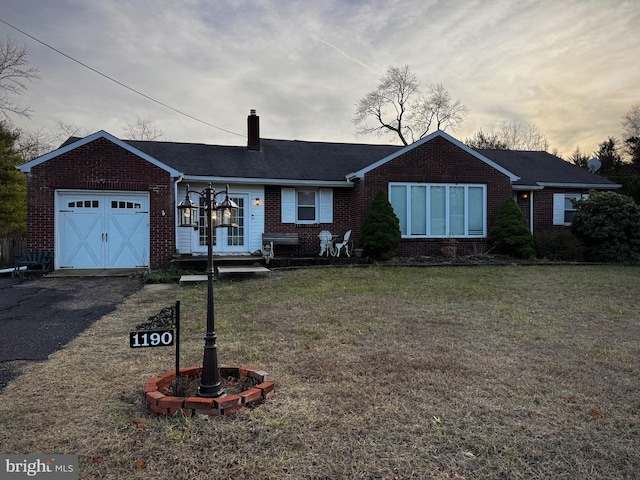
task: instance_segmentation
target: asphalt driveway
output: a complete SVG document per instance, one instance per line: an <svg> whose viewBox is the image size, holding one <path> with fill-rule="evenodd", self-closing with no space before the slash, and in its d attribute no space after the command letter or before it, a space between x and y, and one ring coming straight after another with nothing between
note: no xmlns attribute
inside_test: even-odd
<svg viewBox="0 0 640 480"><path fill-rule="evenodd" d="M0 393L10 380L18 376L22 366L26 363L46 360L50 354L61 348L95 321L116 308L124 299L142 288L141 277L130 277L83 277L41 278L34 280L28 280L16 278L0 278Z"/></svg>

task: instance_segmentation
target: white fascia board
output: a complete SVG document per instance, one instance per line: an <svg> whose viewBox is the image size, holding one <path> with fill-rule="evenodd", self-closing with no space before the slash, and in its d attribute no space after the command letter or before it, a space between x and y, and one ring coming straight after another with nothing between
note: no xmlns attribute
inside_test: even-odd
<svg viewBox="0 0 640 480"><path fill-rule="evenodd" d="M543 188L547 187L554 188L564 188L587 189L617 189L623 186L619 184L596 184L564 183L542 182L536 182Z"/></svg>
<svg viewBox="0 0 640 480"><path fill-rule="evenodd" d="M404 154L410 150L419 146L437 137L441 137L445 139L498 171L509 177L513 183L521 178L488 158L479 153L443 131L438 130L420 140L415 142L388 156L360 170L347 175L347 179L363 178L365 174L394 159Z"/></svg>
<svg viewBox="0 0 640 480"><path fill-rule="evenodd" d="M541 190L545 187L538 185L513 185L512 188L515 191L526 191Z"/></svg>
<svg viewBox="0 0 640 480"><path fill-rule="evenodd" d="M106 139L120 147L158 167L166 171L174 178L181 176L181 172L174 169L141 151L103 130L97 132L64 147L53 151L16 167L24 173L29 173L32 168L45 162L51 159L66 153L101 138Z"/></svg>
<svg viewBox="0 0 640 480"><path fill-rule="evenodd" d="M184 175L181 181L202 182L206 183L208 182L220 184L243 184L266 185L297 186L314 186L331 188L335 187L338 188L353 187L354 183L347 181L335 181L313 180L279 179L239 177L220 177L200 176Z"/></svg>

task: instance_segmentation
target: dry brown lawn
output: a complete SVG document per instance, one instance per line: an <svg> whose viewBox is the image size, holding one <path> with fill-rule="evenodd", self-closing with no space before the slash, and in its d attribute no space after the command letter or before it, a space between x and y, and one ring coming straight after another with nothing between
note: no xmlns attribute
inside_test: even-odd
<svg viewBox="0 0 640 480"><path fill-rule="evenodd" d="M416 268L378 266L365 268L321 268L274 272L270 278L216 282L216 315L220 363L259 367L273 374L277 383L276 397L255 409L211 420L184 417L160 418L147 412L141 388L151 378L174 367L172 348L129 349L127 333L163 308L181 299L183 327L182 366L201 365L205 314L205 286L135 294L44 363L31 365L0 394L0 452L79 454L80 479L462 479L637 479L640 469L640 268L599 266Z"/></svg>

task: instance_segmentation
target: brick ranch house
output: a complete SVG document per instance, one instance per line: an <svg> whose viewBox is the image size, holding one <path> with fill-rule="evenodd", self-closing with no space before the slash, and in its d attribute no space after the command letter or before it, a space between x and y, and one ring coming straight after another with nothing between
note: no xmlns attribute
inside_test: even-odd
<svg viewBox="0 0 640 480"><path fill-rule="evenodd" d="M509 198L516 199L534 233L570 224L572 205L569 199L580 197L592 189L614 189L620 186L545 152L474 150L440 130L408 146L375 145L260 139L259 118L252 109L248 119L248 146L224 146L170 142L121 140L102 130L83 139L71 138L57 150L17 167L28 177L28 247L54 252L54 269L165 268L174 254L191 255L206 254L205 230L177 227L176 205L185 197L187 186L199 192L211 182L218 191L229 185L232 199L239 205L237 228L216 230L216 255L244 255L261 251L264 233L297 233L298 245L276 246L276 255L319 255L319 232L324 229L338 235L352 229L352 239L357 246L362 219L378 190L385 191L400 221L403 236L397 254L407 256L438 254L442 239L456 238L462 248L484 243L500 205Z"/></svg>

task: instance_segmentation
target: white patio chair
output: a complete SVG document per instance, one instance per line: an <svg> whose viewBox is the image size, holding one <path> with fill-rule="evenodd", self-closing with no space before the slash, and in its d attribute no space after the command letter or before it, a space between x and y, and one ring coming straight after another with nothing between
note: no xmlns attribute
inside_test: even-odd
<svg viewBox="0 0 640 480"><path fill-rule="evenodd" d="M350 243L349 241L351 233L351 230L348 230L344 235L343 239L341 242L335 243L334 250L335 248L335 256L339 258L341 249L344 249L348 257L350 257L350 252L349 254L350 247Z"/></svg>
<svg viewBox="0 0 640 480"><path fill-rule="evenodd" d="M333 236L330 231L326 230L322 230L318 236L320 240L320 252L319 257L326 253L328 256L333 254Z"/></svg>

